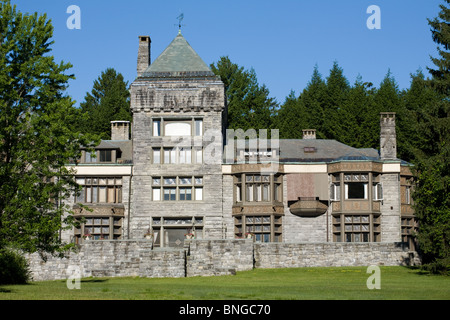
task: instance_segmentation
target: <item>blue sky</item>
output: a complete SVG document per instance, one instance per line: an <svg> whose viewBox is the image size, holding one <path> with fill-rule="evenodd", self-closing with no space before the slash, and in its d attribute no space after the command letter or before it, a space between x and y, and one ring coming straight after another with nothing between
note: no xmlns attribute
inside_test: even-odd
<svg viewBox="0 0 450 320"><path fill-rule="evenodd" d="M185 38L208 65L227 55L235 63L248 69L254 67L259 83L267 86L272 96L281 104L293 89L297 95L307 86L316 63L323 78L327 77L334 61L338 62L348 80L353 83L359 74L364 82L371 82L377 87L389 70L395 78L401 90L410 86L410 75L420 68L428 75L426 67L432 67L430 55L437 56L436 45L431 38L430 28L426 19L436 17L439 11L440 0L280 0L276 1L232 0L225 1L211 0L120 0L11 0L23 12L34 12L47 13L55 28L53 54L58 62L62 60L74 64L70 72L75 74L76 80L71 81L68 92L78 104L83 101L86 93L92 89L93 82L107 67L114 67L131 84L136 76L138 35L149 35L152 40L152 62L164 50L178 33L177 18L183 12L184 18L182 32ZM369 5L377 5L381 12L381 29L368 30L366 22L371 15L366 12ZM81 10L81 29L68 29L66 23L71 14L66 12L69 5L77 5Z"/></svg>

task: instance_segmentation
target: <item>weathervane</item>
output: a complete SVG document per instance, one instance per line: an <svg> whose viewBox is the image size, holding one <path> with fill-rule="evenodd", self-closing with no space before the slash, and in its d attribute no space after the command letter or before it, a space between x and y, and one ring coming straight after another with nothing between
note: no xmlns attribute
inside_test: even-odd
<svg viewBox="0 0 450 320"><path fill-rule="evenodd" d="M178 23L179 31L181 34L181 27L184 26L186 25L182 25L181 22L182 22L184 18L184 14L182 12L177 18L179 22Z"/></svg>

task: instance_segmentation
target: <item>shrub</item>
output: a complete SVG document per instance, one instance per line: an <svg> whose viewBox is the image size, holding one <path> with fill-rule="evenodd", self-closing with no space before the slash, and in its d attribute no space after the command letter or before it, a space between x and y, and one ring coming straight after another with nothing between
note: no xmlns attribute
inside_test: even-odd
<svg viewBox="0 0 450 320"><path fill-rule="evenodd" d="M0 249L0 284L25 284L30 280L31 276L28 264L26 260L23 256L16 252L12 250L8 249Z"/></svg>

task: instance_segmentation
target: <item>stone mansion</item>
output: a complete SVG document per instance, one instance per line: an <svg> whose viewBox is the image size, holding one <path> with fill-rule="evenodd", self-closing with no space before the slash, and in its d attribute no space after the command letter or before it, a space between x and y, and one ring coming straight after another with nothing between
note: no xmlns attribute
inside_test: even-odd
<svg viewBox="0 0 450 320"><path fill-rule="evenodd" d="M77 181L84 189L71 199L76 218L84 217L80 226L63 234L64 240L83 245L85 238L111 240L150 239L154 247L169 248L182 248L186 236L198 239L237 239L251 237L255 243L335 243L343 242L366 243L402 243L406 246L414 246L411 234L415 227L410 194L412 176L409 164L397 158L395 113L380 113L380 150L354 148L334 140L317 139L315 130L303 130L303 139L290 140L270 138L265 140L262 132L257 139L248 132L227 131L227 107L224 85L179 33L158 58L151 63L151 41L149 36L140 36L137 63L137 76L130 88L133 122L113 121L111 125L111 140L103 140L96 148L96 156L84 151L75 168ZM92 210L83 209L80 202Z"/></svg>

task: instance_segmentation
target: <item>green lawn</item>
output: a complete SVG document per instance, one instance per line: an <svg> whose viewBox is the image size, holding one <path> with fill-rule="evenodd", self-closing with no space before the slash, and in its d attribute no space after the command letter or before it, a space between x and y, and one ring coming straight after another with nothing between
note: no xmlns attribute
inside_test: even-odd
<svg viewBox="0 0 450 320"><path fill-rule="evenodd" d="M81 289L68 290L65 280L56 281L36 282L26 285L0 286L0 299L27 300L37 299L42 300L56 300L60 299L69 300L106 300L110 299L121 300L137 299L142 300L237 300L241 299L248 300L262 299L266 300L319 299L404 299L409 300L438 299L450 300L450 277L431 275L425 274L417 270L404 267L381 267L381 289L368 289L366 283L369 275L366 267L356 267L334 268L263 269L256 269L251 271L239 272L234 276L146 279L148 278L87 278L81 280Z"/></svg>

